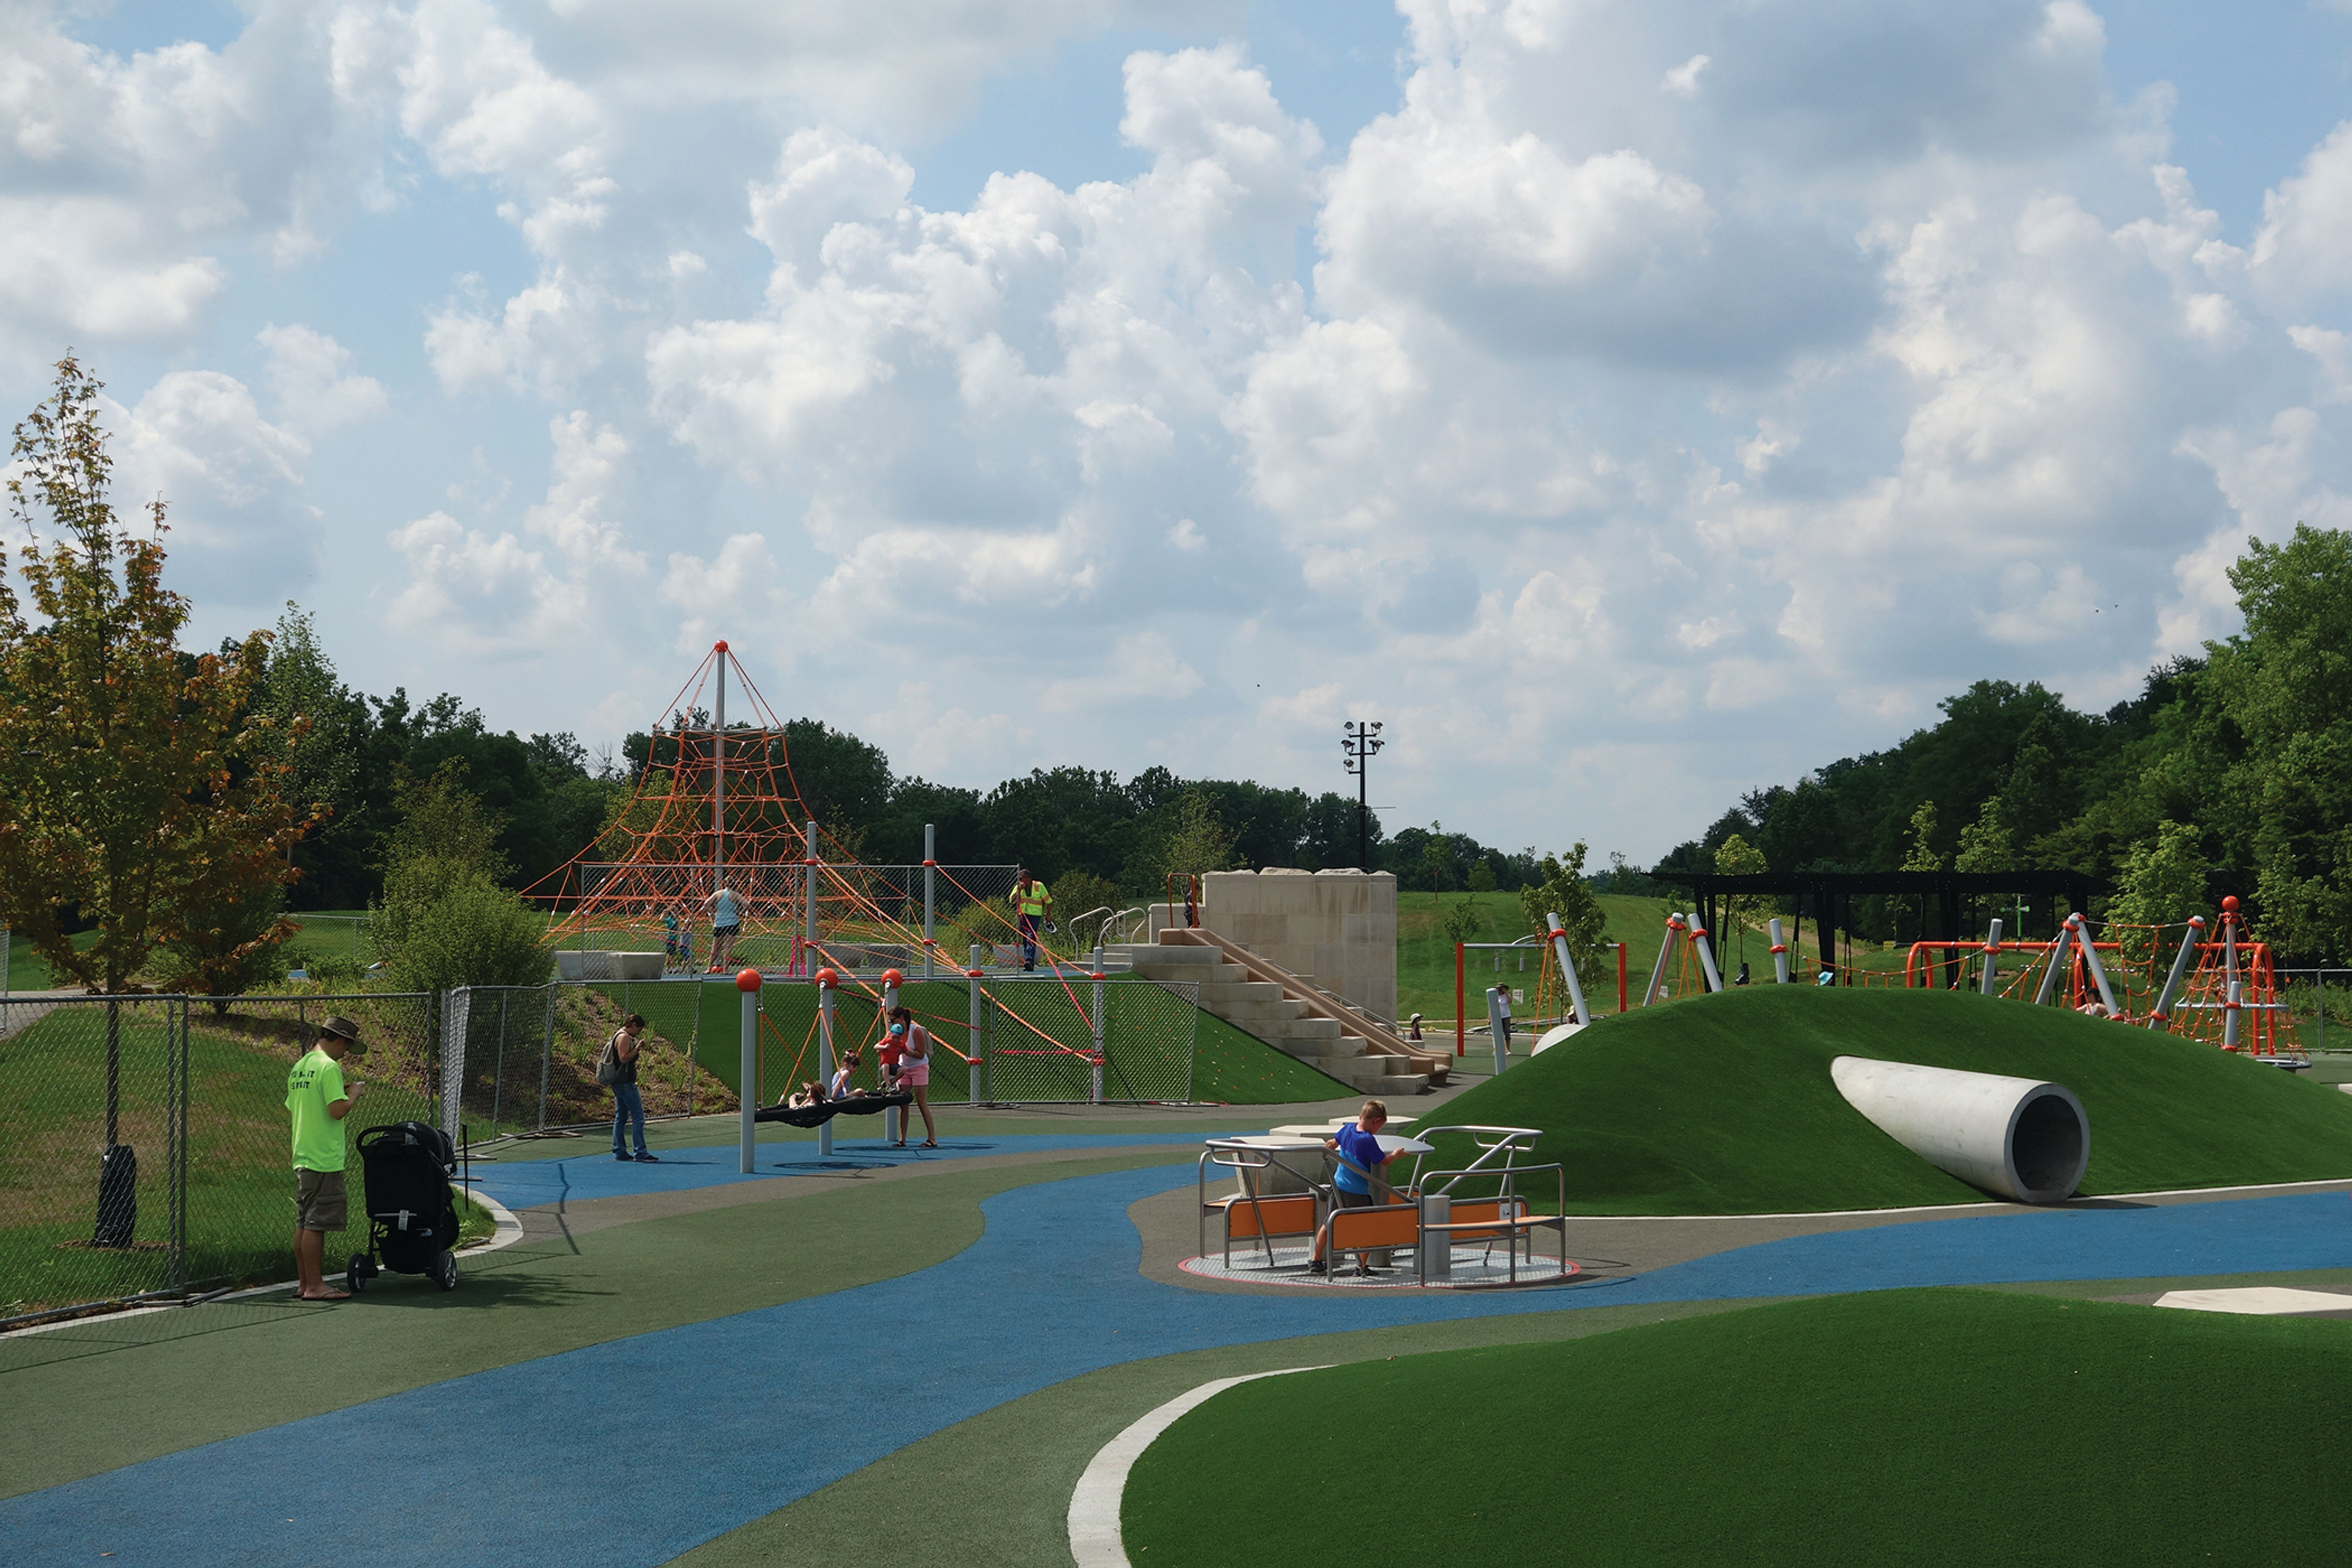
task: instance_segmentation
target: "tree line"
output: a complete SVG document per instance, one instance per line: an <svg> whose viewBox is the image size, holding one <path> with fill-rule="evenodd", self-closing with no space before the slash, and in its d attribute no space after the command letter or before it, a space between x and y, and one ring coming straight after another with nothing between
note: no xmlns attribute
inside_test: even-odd
<svg viewBox="0 0 2352 1568"><path fill-rule="evenodd" d="M2252 540L2228 574L2245 623L2241 633L2151 668L2137 695L2101 712L2078 711L2039 682L1979 681L1939 703L1942 719L1887 749L1824 764L1792 783L1749 790L1698 837L1681 844L1655 868L1662 878L1678 870L2075 870L2112 889L2093 912L2149 924L2213 914L2221 895L2237 894L2272 946L2295 961L2339 963L2352 956L2352 532L2298 524L2283 544ZM1864 934L1895 937L1902 912L1876 900L1856 900Z"/></svg>

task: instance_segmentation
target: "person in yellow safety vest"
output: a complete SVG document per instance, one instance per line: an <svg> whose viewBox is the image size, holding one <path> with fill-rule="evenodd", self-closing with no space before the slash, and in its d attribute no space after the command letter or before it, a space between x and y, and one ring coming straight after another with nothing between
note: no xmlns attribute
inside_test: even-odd
<svg viewBox="0 0 2352 1568"><path fill-rule="evenodd" d="M1025 868L1019 873L1014 889L1007 898L1016 912L1023 958L1023 971L1034 971L1037 953L1037 939L1040 929L1049 920L1052 909L1052 899L1045 884L1036 881Z"/></svg>

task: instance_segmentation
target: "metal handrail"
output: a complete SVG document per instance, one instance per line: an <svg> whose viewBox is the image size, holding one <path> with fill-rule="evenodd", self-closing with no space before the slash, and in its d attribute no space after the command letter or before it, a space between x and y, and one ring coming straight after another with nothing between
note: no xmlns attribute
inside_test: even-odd
<svg viewBox="0 0 2352 1568"><path fill-rule="evenodd" d="M1519 1236L1527 1237L1530 1267L1534 1259L1532 1233L1535 1228L1554 1227L1560 1236L1560 1279L1570 1274L1566 1240L1565 1184L1564 1166L1556 1163L1543 1165L1508 1167L1513 1181L1521 1176L1538 1174L1549 1169L1555 1173L1558 1197L1554 1213L1547 1215L1517 1208L1525 1201L1514 1191L1500 1193L1495 1202L1512 1206L1512 1214L1491 1220L1431 1223L1417 1219L1416 1227L1420 1234L1501 1229L1508 1232L1509 1258L1508 1283L1516 1286ZM1418 1283L1428 1283L1429 1246L1425 1242L1415 1247L1415 1266ZM1431 1173L1431 1180L1450 1176L1456 1181L1477 1171L1473 1169Z"/></svg>
<svg viewBox="0 0 2352 1568"><path fill-rule="evenodd" d="M1539 1168L1517 1165L1516 1156L1519 1152L1533 1152L1535 1141L1542 1136L1542 1130L1480 1124L1459 1124L1414 1129L1415 1138L1430 1142L1442 1133L1468 1133L1483 1152L1470 1166L1458 1173L1439 1173L1454 1176L1455 1182L1471 1173L1506 1176L1503 1194L1508 1195L1514 1191L1508 1177L1519 1171ZM1428 1154L1415 1154L1412 1184L1416 1191L1429 1191L1423 1169ZM1489 1163L1498 1152L1504 1157L1499 1167ZM1437 1191L1450 1192L1452 1183Z"/></svg>
<svg viewBox="0 0 2352 1568"><path fill-rule="evenodd" d="M1197 1256L1205 1258L1205 1219L1213 1208L1206 1191L1206 1172L1210 1163L1238 1172L1279 1169L1307 1185L1308 1194L1315 1199L1318 1229L1334 1201L1328 1195L1330 1188L1282 1162L1273 1151L1237 1141L1210 1139L1196 1163L1196 1234ZM1259 1240L1269 1269L1275 1266L1269 1234L1265 1222L1258 1183L1237 1177L1242 1188L1256 1222ZM1230 1225L1228 1228L1225 1255L1230 1262Z"/></svg>

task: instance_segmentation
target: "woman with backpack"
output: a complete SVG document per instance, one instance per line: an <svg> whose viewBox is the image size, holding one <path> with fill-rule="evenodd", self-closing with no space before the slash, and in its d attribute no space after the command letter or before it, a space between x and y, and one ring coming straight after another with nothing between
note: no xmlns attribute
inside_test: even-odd
<svg viewBox="0 0 2352 1568"><path fill-rule="evenodd" d="M896 1088L910 1091L925 1122L927 1136L922 1148L937 1148L936 1129L928 1102L929 1070L934 1040L926 1028L915 1022L911 1009L902 1005L892 1009L886 1044L896 1046L901 1053ZM903 1147L906 1140L901 1137L897 1145Z"/></svg>
<svg viewBox="0 0 2352 1568"><path fill-rule="evenodd" d="M645 1113L637 1084L637 1063L640 1050L639 1037L647 1025L642 1016L631 1013L606 1043L597 1063L597 1080L612 1089L614 1099L613 1149L614 1160L657 1163L657 1157L647 1150L645 1133ZM626 1134L633 1131L635 1153L629 1153Z"/></svg>

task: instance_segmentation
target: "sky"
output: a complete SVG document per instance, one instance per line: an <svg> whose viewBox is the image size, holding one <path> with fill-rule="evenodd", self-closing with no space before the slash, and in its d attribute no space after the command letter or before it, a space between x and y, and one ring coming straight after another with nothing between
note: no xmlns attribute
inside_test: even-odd
<svg viewBox="0 0 2352 1568"><path fill-rule="evenodd" d="M421 0L0 2L0 414L29 412L68 348L107 382L120 503L167 500L171 583L192 596L200 647L306 608L347 681L366 691L456 692L500 729L573 731L594 751L648 726L722 637L781 716L815 716L885 747L900 772L970 786L1060 763L1343 790L1342 722L1384 723L1370 795L1390 827L1437 820L1496 845L1657 857L1750 788L1897 741L1975 679L2040 680L2090 709L2133 696L2150 666L2237 629L2226 570L2249 539L2347 523L2352 471L2352 2L1788 0Z"/></svg>

